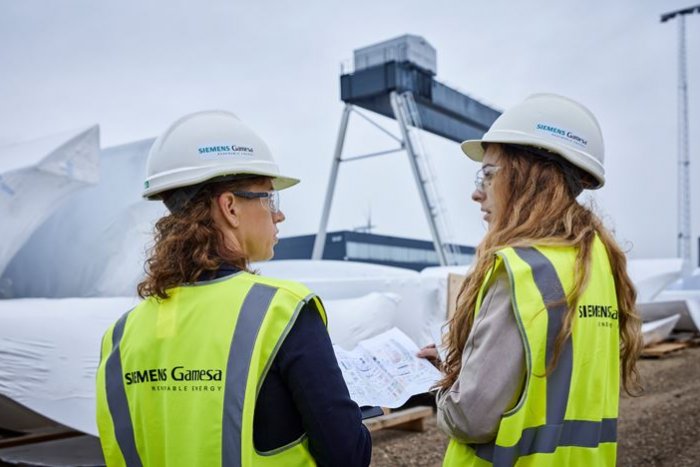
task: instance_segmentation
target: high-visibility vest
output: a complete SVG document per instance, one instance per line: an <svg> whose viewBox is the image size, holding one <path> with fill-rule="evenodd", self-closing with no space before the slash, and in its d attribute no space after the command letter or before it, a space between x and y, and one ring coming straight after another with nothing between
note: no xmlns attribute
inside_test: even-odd
<svg viewBox="0 0 700 467"><path fill-rule="evenodd" d="M220 279L172 288L166 300L150 297L119 319L103 337L101 361L97 373L97 420L102 447L108 466L315 466L305 434L292 443L271 452L258 452L253 443L253 421L257 395L279 347L290 330L304 304L312 303L326 323L326 315L320 300L301 284L241 272Z"/></svg>
<svg viewBox="0 0 700 467"><path fill-rule="evenodd" d="M619 392L619 336L617 295L607 253L600 239L596 237L593 245L589 281L576 306L572 324L572 336L562 345L557 368L548 375L546 373L567 308L565 294L573 290L577 249L568 247L554 247L506 248L499 251L493 271L504 264L510 280L512 304L525 348L526 378L523 391L517 404L502 416L495 441L483 444L465 444L451 438L444 461L444 466L586 466L614 466L616 461L616 438ZM484 282L477 299L476 314L490 284L491 273Z"/></svg>

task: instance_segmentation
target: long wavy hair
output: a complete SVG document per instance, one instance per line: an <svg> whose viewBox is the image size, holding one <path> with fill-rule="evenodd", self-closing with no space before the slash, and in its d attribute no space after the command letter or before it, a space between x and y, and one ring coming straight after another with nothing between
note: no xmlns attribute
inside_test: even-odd
<svg viewBox="0 0 700 467"><path fill-rule="evenodd" d="M637 393L641 388L636 364L641 348L641 321L635 309L636 291L627 273L625 254L597 215L588 207L582 205L575 199L581 189L590 183L584 174L559 158L535 156L525 149L511 145L493 144L498 152L499 170L494 173L492 181L493 199L496 205L488 231L477 248L473 270L462 284L458 297L456 312L451 320L447 337L447 354L443 365L444 377L437 385L448 390L456 381L462 365L462 353L473 326L477 296L487 273L495 266L496 251L505 247L524 247L538 245L572 246L578 249L573 289L566 296L568 308L560 331L555 341L554 356L547 365L547 375L556 367L563 345L571 335L576 303L586 287L589 278L593 241L597 234L607 250L617 294L620 337L621 372L623 387L628 394ZM579 190L571 188L572 173L576 173L580 182Z"/></svg>
<svg viewBox="0 0 700 467"><path fill-rule="evenodd" d="M249 272L249 263L244 254L225 242L223 233L215 224L212 214L212 202L221 194L227 191L243 190L254 184L265 181L267 177L250 177L210 183L201 186L194 196L180 208L161 218L155 223L154 245L149 251L144 267L146 276L137 286L137 291L140 297L156 296L161 299L169 298L168 289L188 283L192 283L211 275L223 264L232 265ZM162 195L167 205L169 198L177 195L174 191Z"/></svg>

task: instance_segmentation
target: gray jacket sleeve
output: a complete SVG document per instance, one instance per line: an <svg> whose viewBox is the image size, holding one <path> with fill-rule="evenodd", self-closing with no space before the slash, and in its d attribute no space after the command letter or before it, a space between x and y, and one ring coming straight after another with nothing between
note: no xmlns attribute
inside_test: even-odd
<svg viewBox="0 0 700 467"><path fill-rule="evenodd" d="M502 414L514 406L521 393L525 372L525 357L524 348L511 303L508 279L503 271L498 275L485 295L477 318L462 355L462 366L458 379L449 390L440 390L437 395L437 425L449 436L465 443L485 443L493 440L497 432Z"/></svg>

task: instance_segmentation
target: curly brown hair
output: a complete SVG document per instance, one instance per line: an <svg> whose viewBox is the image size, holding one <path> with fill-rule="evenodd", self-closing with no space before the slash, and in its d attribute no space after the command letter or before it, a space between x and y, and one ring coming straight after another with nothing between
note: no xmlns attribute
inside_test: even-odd
<svg viewBox="0 0 700 467"><path fill-rule="evenodd" d="M252 185L265 181L269 177L257 176L249 176L242 179L234 179L204 184L184 206L159 219L154 228L154 244L150 250L144 266L146 277L137 285L137 292L141 298L155 296L161 299L169 298L168 289L197 281L212 274L224 264L232 265L242 270L249 271L249 263L245 255L225 242L223 233L215 225L211 209L212 200L228 191L244 190ZM176 191L163 193L163 199L167 201Z"/></svg>
<svg viewBox="0 0 700 467"><path fill-rule="evenodd" d="M545 245L575 246L578 250L574 286L567 296L569 308L555 342L554 356L547 366L548 374L556 367L563 344L571 335L575 306L587 283L590 269L592 245L597 234L607 250L617 293L619 311L621 372L623 387L629 395L641 390L636 362L641 350L641 321L635 307L636 291L627 273L625 255L597 215L589 208L578 203L574 194L567 186L564 173L557 162L536 157L512 145L493 144L498 150L502 163L493 180L493 188L499 207L484 238L478 247L472 272L463 282L458 298L457 309L450 323L446 361L442 364L445 375L437 386L448 390L457 379L462 365L463 349L472 330L477 298L485 276L494 266L497 251L507 246L518 247Z"/></svg>

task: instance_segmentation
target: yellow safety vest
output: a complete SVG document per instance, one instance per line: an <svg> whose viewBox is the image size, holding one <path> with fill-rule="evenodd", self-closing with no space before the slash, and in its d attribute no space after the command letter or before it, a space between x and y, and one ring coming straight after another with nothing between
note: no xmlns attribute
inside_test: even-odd
<svg viewBox="0 0 700 467"><path fill-rule="evenodd" d="M168 291L170 298L163 300L150 297L119 319L103 337L101 361L97 373L97 420L103 451L108 466L312 466L315 462L308 449L306 435L288 445L271 452L258 452L253 445L254 410L258 393L276 353L304 304L312 303L326 323L326 315L320 300L301 284L241 272L216 280L178 287Z"/></svg>
<svg viewBox="0 0 700 467"><path fill-rule="evenodd" d="M606 250L597 236L593 245L590 279L577 304L572 326L572 337L563 345L556 370L545 376L566 309L566 294L573 289L577 249L562 247L507 248L497 252L496 268L504 263L509 277L513 307L524 344L527 370L523 393L514 408L503 414L495 440L485 444L463 444L454 439L450 440L444 461L444 466L535 466L539 467L582 466L614 466L616 461L616 438L619 392L619 333L616 289ZM476 314L491 280L487 277L481 289L476 308Z"/></svg>

